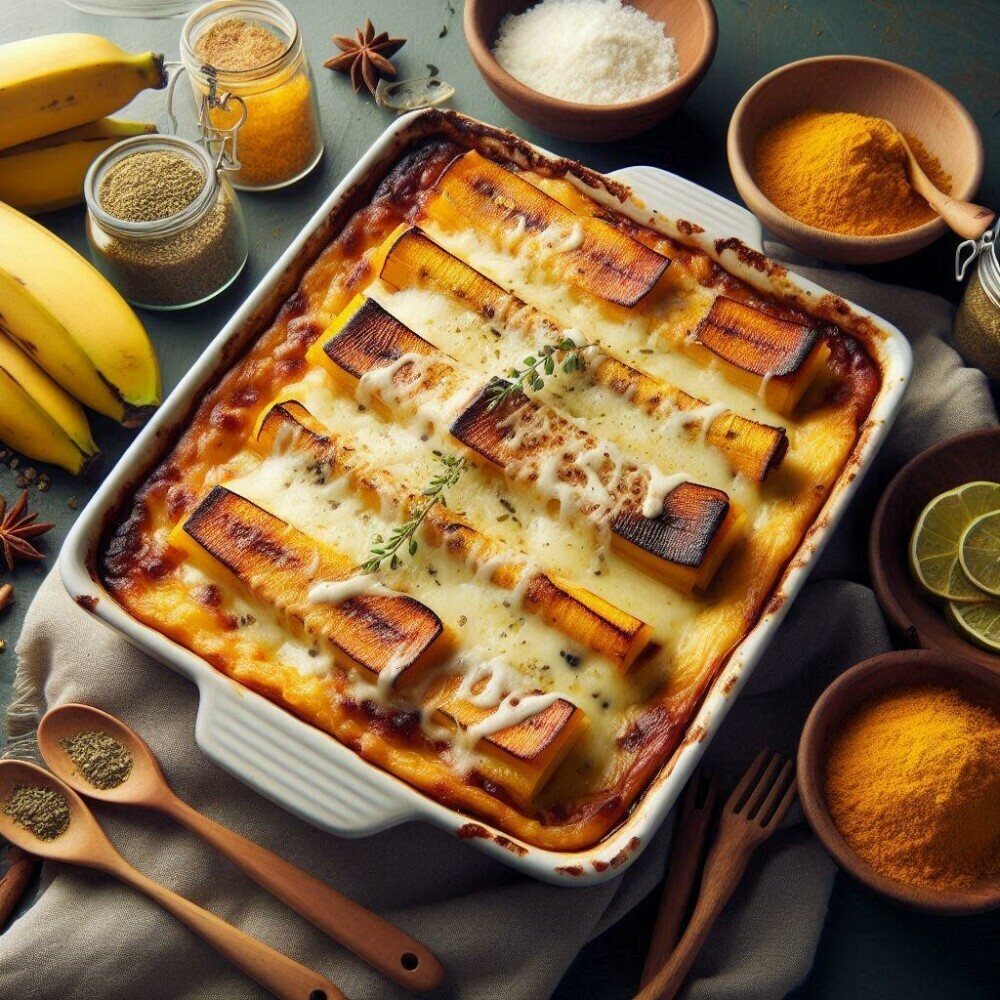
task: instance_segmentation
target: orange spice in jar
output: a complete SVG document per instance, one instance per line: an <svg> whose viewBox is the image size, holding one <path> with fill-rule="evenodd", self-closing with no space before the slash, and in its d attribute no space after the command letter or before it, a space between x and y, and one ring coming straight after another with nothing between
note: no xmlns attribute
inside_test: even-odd
<svg viewBox="0 0 1000 1000"><path fill-rule="evenodd" d="M240 98L246 109L246 120L238 127L235 153L241 166L229 175L235 188L263 190L282 187L295 182L311 170L323 153L314 85L297 23L291 14L278 0L217 0L196 10L184 25L181 42L182 55L199 103L212 92ZM208 122L214 129L228 129L238 124L243 112L237 100L226 108L209 107Z"/></svg>

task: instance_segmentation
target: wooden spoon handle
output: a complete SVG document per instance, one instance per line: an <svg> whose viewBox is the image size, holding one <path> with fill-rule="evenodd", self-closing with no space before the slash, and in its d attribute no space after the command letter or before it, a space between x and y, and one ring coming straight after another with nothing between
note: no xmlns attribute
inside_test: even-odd
<svg viewBox="0 0 1000 1000"><path fill-rule="evenodd" d="M146 894L202 938L235 965L280 1000L346 1000L345 995L328 979L248 935L209 912L147 877L119 857L113 863L102 866L125 883Z"/></svg>
<svg viewBox="0 0 1000 1000"><path fill-rule="evenodd" d="M11 845L7 851L7 867L5 875L0 881L0 928L1 930L7 918L20 900L37 864L36 859L15 845Z"/></svg>
<svg viewBox="0 0 1000 1000"><path fill-rule="evenodd" d="M910 167L910 178L913 187L944 220L952 231L966 239L979 239L995 219L995 214L985 207L956 199L935 187L911 154Z"/></svg>
<svg viewBox="0 0 1000 1000"><path fill-rule="evenodd" d="M639 984L644 986L651 981L669 958L679 939L702 858L711 820L715 794L714 785L710 787L704 808L696 809L694 803L699 791L700 778L696 773L686 790L665 880L660 906Z"/></svg>
<svg viewBox="0 0 1000 1000"><path fill-rule="evenodd" d="M433 989L443 981L444 970L437 958L428 948L389 922L268 850L206 817L178 798L173 797L164 808L170 815L199 835L264 888L322 931L403 987L419 991Z"/></svg>
<svg viewBox="0 0 1000 1000"><path fill-rule="evenodd" d="M752 850L727 842L721 837L713 846L706 860L699 896L689 924L669 959L654 978L637 995L635 1000L671 1000L677 993L717 918L737 886L746 868Z"/></svg>

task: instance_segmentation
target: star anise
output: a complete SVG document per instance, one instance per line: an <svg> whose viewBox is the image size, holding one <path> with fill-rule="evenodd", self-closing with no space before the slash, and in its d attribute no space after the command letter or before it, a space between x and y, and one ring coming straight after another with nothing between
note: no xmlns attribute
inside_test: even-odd
<svg viewBox="0 0 1000 1000"><path fill-rule="evenodd" d="M396 70L389 59L406 43L404 38L390 38L387 32L375 33L371 20L367 18L364 27L356 30L354 37L338 35L333 36L333 41L342 52L323 63L327 68L340 72L349 73L355 94L360 91L363 83L374 96L380 77L396 77Z"/></svg>
<svg viewBox="0 0 1000 1000"><path fill-rule="evenodd" d="M0 543L8 569L13 571L16 560L40 561L45 557L34 546L30 541L53 528L55 524L37 521L38 513L27 514L26 509L29 490L25 489L20 498L8 512L6 498L0 497Z"/></svg>

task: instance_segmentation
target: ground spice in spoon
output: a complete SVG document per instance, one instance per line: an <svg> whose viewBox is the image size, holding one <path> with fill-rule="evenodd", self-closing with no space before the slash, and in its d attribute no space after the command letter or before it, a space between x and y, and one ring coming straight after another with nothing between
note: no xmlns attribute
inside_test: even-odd
<svg viewBox="0 0 1000 1000"><path fill-rule="evenodd" d="M103 790L116 788L126 781L131 773L134 761L131 752L123 744L107 733L94 730L80 733L75 736L61 740L60 744L77 767L84 778L94 787Z"/></svg>
<svg viewBox="0 0 1000 1000"><path fill-rule="evenodd" d="M43 841L51 841L62 835L68 829L70 821L69 805L65 796L56 789L40 786L16 785L4 806L4 813L39 839Z"/></svg>

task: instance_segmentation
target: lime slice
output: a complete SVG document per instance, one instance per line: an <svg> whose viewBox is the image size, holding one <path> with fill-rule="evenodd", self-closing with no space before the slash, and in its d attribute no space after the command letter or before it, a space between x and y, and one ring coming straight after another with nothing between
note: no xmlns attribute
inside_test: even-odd
<svg viewBox="0 0 1000 1000"><path fill-rule="evenodd" d="M1000 601L990 601L985 603L973 604L958 604L950 601L947 611L949 619L961 634L976 644L994 653L1000 654Z"/></svg>
<svg viewBox="0 0 1000 1000"><path fill-rule="evenodd" d="M978 588L992 595L1000 596L1000 509L979 517L969 525L962 536L959 549L959 556L962 569L969 580Z"/></svg>
<svg viewBox="0 0 1000 1000"><path fill-rule="evenodd" d="M956 602L982 602L985 594L967 578L962 568L959 556L960 542L967 528L980 516L1000 510L1000 484L989 482L972 482L942 494L934 499L924 508L913 531L909 552L911 570L918 583L933 596Z"/></svg>

